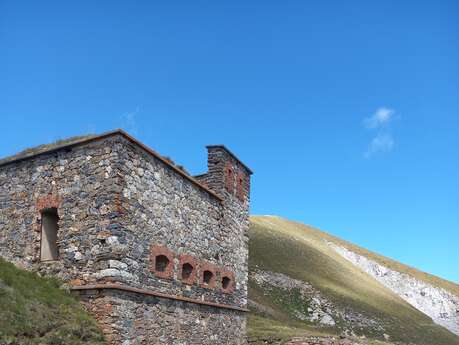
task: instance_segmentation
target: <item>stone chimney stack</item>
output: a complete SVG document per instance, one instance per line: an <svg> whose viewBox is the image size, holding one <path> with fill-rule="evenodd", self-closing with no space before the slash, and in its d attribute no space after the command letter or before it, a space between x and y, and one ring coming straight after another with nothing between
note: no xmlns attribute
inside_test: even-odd
<svg viewBox="0 0 459 345"><path fill-rule="evenodd" d="M250 176L252 175L252 171L235 156L232 152L222 145L212 145L207 146L208 154L208 171L206 175L206 182L207 186L218 194L226 201L236 201L240 203L248 205L250 198Z"/></svg>

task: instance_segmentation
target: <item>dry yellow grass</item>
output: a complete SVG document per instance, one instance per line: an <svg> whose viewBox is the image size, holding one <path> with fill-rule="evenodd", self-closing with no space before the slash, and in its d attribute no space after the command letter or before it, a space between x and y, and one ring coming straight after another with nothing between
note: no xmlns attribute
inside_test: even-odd
<svg viewBox="0 0 459 345"><path fill-rule="evenodd" d="M282 273L292 278L310 283L336 305L356 311L371 318L378 320L394 341L427 345L446 345L459 344L459 338L443 328L433 323L431 319L414 308L374 279L357 268L334 251L326 242L330 241L339 244L399 271L409 273L420 279L426 280L434 285L442 287L454 293L456 288L454 284L412 269L407 266L369 252L326 233L302 224L271 216L255 216L251 218L250 241L250 257L249 262L251 270L263 270ZM273 322L273 330L282 330L283 334L303 332L323 332L324 330L300 321L290 311L296 306L284 302L279 303L279 297L267 292L250 280L249 289L249 298L269 310L269 315L255 315L259 318L251 318L249 324L251 335L261 331L268 332L270 322ZM370 328L361 331L368 339L382 340L380 335L373 333ZM330 334L339 333L339 329L330 328L326 330Z"/></svg>

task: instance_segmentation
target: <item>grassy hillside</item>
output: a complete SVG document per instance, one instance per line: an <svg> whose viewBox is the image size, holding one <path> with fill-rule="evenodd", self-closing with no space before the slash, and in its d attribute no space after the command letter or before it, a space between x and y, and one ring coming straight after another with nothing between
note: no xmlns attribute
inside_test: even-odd
<svg viewBox="0 0 459 345"><path fill-rule="evenodd" d="M102 335L93 319L87 314L73 297L63 290L59 289L59 282L53 279L40 278L36 274L18 269L13 265L0 259L0 344L20 345L75 345L79 344L100 345L105 344Z"/></svg>
<svg viewBox="0 0 459 345"><path fill-rule="evenodd" d="M448 345L459 344L459 338L443 328L433 323L431 319L415 309L369 276L363 273L329 247L325 241L332 241L402 272L406 272L457 294L458 285L418 271L389 259L374 254L304 225L275 217L260 216L251 218L250 241L250 267L249 294L252 312L249 319L249 332L250 336L273 335L284 337L307 334L316 335L350 334L376 340L423 345ZM335 314L328 312L337 321L333 324L321 323L310 319L311 311L318 306L326 311L333 309ZM278 283L268 283L262 279L263 275L270 275L278 279ZM309 296L307 291L316 291L318 298ZM305 283L305 289L300 284Z"/></svg>

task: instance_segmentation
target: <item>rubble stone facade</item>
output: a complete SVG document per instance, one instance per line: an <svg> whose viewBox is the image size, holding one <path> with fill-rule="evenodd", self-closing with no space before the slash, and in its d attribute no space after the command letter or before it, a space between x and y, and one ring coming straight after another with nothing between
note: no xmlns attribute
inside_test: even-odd
<svg viewBox="0 0 459 345"><path fill-rule="evenodd" d="M119 130L0 163L0 256L24 268L58 276L66 282L98 320L110 344L144 344L245 344L248 267L248 224L251 171L223 146L208 146L208 173L193 178L123 131ZM58 213L57 260L44 261L41 252L43 232L42 219L50 209Z"/></svg>

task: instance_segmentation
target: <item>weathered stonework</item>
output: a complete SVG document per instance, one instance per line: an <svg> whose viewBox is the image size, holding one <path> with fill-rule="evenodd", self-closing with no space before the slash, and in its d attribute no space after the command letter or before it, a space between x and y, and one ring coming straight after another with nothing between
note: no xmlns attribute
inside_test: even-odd
<svg viewBox="0 0 459 345"><path fill-rule="evenodd" d="M233 345L246 344L240 335L245 333L245 317L243 313L224 309L197 305L184 302L179 302L153 297L146 297L135 294L127 294L112 290L104 290L99 293L93 290L82 296L89 309L96 315L100 315L99 320L107 335L109 342L117 344L181 344L204 345L229 344Z"/></svg>
<svg viewBox="0 0 459 345"><path fill-rule="evenodd" d="M208 146L208 172L194 179L122 131L116 131L0 164L0 256L22 267L46 274L55 274L71 285L97 317L112 344L245 344L245 309L247 305L248 243L248 222L250 179L251 171L223 146ZM41 225L42 211L55 208L59 217L57 240L58 260L44 262L40 260ZM228 179L228 167L232 173Z"/></svg>

